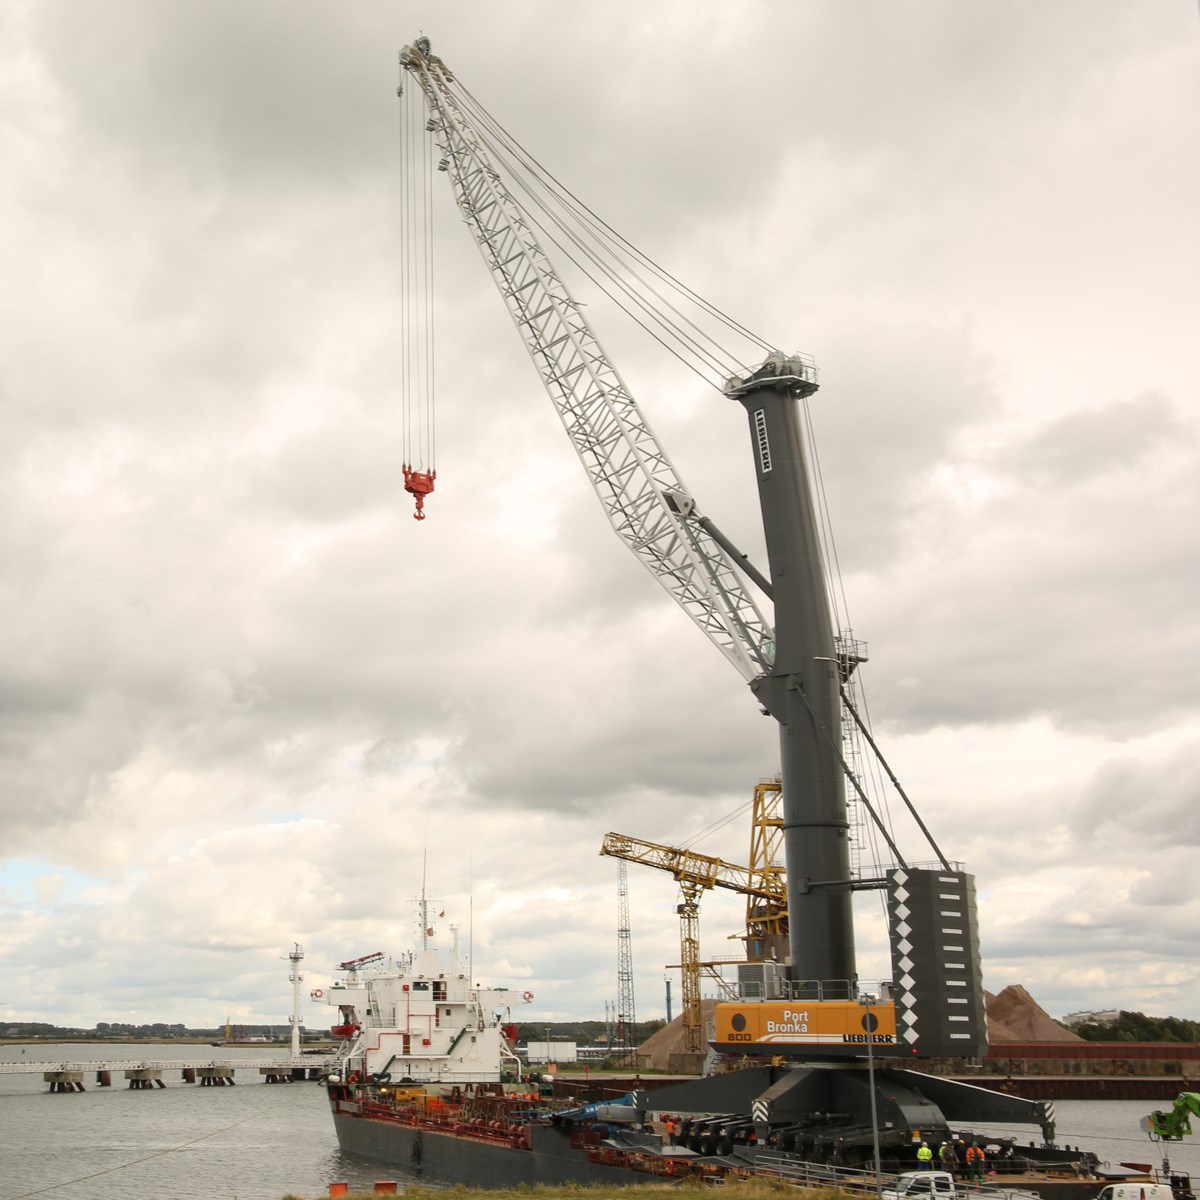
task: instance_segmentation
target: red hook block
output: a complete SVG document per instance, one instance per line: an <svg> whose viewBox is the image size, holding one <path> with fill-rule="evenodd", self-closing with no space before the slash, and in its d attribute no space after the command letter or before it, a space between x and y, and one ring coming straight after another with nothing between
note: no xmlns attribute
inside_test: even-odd
<svg viewBox="0 0 1200 1200"><path fill-rule="evenodd" d="M425 496L433 492L436 475L436 471L424 472L413 470L406 463L403 468L405 490L415 497L415 505L414 520L425 520L423 509Z"/></svg>

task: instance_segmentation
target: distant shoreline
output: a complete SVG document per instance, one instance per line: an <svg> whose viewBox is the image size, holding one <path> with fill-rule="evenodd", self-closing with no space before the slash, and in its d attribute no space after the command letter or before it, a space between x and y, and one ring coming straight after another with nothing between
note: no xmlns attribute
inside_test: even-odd
<svg viewBox="0 0 1200 1200"><path fill-rule="evenodd" d="M170 1044L213 1045L216 1039L211 1037L195 1036L166 1037L160 1036L131 1037L63 1037L0 1038L0 1045L55 1045L68 1044L91 1045L129 1045ZM290 1040L268 1041L220 1041L221 1046L238 1047L244 1046L267 1047L290 1047ZM304 1042L301 1049L320 1049L325 1043Z"/></svg>

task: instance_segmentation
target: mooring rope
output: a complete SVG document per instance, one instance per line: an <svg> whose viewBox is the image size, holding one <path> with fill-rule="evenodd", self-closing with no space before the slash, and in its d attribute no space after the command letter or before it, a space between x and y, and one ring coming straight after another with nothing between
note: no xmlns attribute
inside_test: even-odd
<svg viewBox="0 0 1200 1200"><path fill-rule="evenodd" d="M116 1172L179 1151L213 1136L261 1117L262 1112L261 1108L248 1116L234 1123L214 1129L183 1143L157 1151L118 1165L91 1172L83 1176L53 1184L7 1198L7 1200L24 1200L93 1179L103 1175Z"/></svg>

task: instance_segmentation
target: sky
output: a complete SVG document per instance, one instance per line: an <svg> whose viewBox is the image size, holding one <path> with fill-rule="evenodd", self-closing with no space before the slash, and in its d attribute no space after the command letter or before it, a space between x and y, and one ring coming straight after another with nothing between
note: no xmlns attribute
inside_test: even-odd
<svg viewBox="0 0 1200 1200"><path fill-rule="evenodd" d="M1200 277L1200 12L1185 0L979 0L498 2L10 0L0 7L0 241L5 262L0 374L0 1020L284 1023L291 1008L287 953L301 943L305 991L329 984L343 959L410 948L422 889L434 906L437 944L468 947L477 979L534 993L522 1020L602 1019L617 1000L618 866L597 852L609 830L748 862L752 788L779 770L776 736L737 675L612 535L444 183L437 181L437 487L419 524L402 486L397 51L422 33L475 97L560 179L631 241L772 344L813 355L822 373L812 419L846 607L871 660L861 669L875 736L945 853L976 876L985 987L1024 986L1050 1014L1115 1007L1200 1020L1200 694L1197 282ZM624 330L599 326L597 330L701 508L762 563L752 458L741 409ZM627 868L637 1018L664 1017L668 977L679 1012L677 890L668 874ZM736 954L740 898L712 892L700 905L703 954ZM856 909L860 976L890 975L877 896Z"/></svg>

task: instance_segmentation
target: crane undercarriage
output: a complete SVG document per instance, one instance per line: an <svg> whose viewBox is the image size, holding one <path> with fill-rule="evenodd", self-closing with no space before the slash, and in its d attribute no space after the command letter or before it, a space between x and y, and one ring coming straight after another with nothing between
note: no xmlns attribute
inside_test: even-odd
<svg viewBox="0 0 1200 1200"><path fill-rule="evenodd" d="M1034 1126L1041 1132L1040 1145L1030 1142L1018 1152L1024 1159L1061 1161L1064 1152L1052 1147L1055 1132L1052 1108L1044 1102L1024 1099L954 1080L890 1066L841 1063L745 1067L728 1073L637 1093L638 1108L679 1115L681 1144L698 1153L719 1155L762 1148L793 1155L801 1160L843 1166L866 1165L874 1157L876 1129L881 1157L896 1169L911 1167L913 1146L923 1140L935 1145L944 1140L984 1138L972 1130L994 1124ZM989 1139L1001 1149L1017 1153L1012 1139Z"/></svg>

